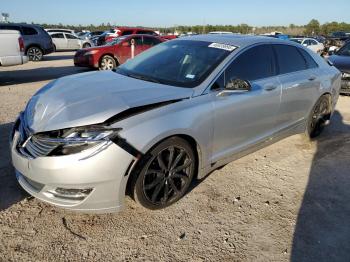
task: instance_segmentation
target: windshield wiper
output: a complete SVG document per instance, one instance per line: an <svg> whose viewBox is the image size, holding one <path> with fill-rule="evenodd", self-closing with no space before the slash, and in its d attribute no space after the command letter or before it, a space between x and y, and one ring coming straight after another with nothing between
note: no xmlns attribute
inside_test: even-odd
<svg viewBox="0 0 350 262"><path fill-rule="evenodd" d="M147 81L161 84L161 82L159 80L146 76L139 75L130 73L126 73L127 76L137 79Z"/></svg>

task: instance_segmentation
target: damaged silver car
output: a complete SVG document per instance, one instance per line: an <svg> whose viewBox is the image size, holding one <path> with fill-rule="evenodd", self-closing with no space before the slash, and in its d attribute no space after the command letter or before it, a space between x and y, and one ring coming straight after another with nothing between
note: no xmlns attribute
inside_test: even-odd
<svg viewBox="0 0 350 262"><path fill-rule="evenodd" d="M141 205L150 209L158 209L166 207L183 197L194 179L201 179L214 170L236 159L289 135L306 132L310 138L319 135L325 124L330 119L338 98L341 80L340 72L317 55L297 44L271 38L235 35L202 35L165 42L152 48L129 61L112 72L91 72L64 77L49 83L35 94L17 120L11 138L12 159L20 185L32 195L48 203L72 210L100 212L119 211L124 205L124 199L127 191Z"/></svg>

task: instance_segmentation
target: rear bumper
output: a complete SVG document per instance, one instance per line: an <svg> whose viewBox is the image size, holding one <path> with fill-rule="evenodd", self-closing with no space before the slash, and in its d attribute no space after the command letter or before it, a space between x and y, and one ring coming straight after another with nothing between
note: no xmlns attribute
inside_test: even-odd
<svg viewBox="0 0 350 262"><path fill-rule="evenodd" d="M341 94L350 94L350 75L348 74L343 74L343 76L341 80L341 84L340 91Z"/></svg>

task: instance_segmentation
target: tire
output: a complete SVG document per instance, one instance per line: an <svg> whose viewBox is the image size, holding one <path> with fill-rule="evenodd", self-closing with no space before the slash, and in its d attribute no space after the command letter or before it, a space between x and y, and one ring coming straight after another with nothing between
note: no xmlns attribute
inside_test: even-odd
<svg viewBox="0 0 350 262"><path fill-rule="evenodd" d="M43 52L39 47L33 46L35 47L29 47L27 51L27 55L29 60L32 61L41 61L43 58Z"/></svg>
<svg viewBox="0 0 350 262"><path fill-rule="evenodd" d="M99 65L99 70L111 70L116 68L117 64L115 60L112 56L106 55L102 57Z"/></svg>
<svg viewBox="0 0 350 262"><path fill-rule="evenodd" d="M330 118L331 110L331 106L329 97L326 95L322 95L319 99L314 106L312 110L309 115L306 130L306 136L312 139L320 135L324 129L326 123Z"/></svg>
<svg viewBox="0 0 350 262"><path fill-rule="evenodd" d="M173 137L163 141L148 152L140 161L139 172L137 176L134 176L134 180L131 187L131 192L135 201L145 208L154 210L164 208L174 203L184 196L188 189L192 181L195 172L196 162L194 151L187 141L178 137Z"/></svg>
<svg viewBox="0 0 350 262"><path fill-rule="evenodd" d="M90 48L92 46L88 43L84 43L86 44L83 44L83 48Z"/></svg>

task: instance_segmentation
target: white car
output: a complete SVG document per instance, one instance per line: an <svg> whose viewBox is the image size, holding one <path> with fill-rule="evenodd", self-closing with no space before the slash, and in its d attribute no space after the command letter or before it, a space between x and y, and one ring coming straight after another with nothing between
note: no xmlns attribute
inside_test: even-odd
<svg viewBox="0 0 350 262"><path fill-rule="evenodd" d="M57 32L53 33L49 33L53 41L55 51L60 50L77 50L83 48L88 48L93 46L93 43L89 40L85 39L81 39L74 35L69 33L60 32Z"/></svg>
<svg viewBox="0 0 350 262"><path fill-rule="evenodd" d="M324 45L316 40L317 39L309 38L291 38L290 40L301 44L306 47L310 49L316 53L321 53L324 49Z"/></svg>
<svg viewBox="0 0 350 262"><path fill-rule="evenodd" d="M28 62L28 59L26 55L25 57L24 50L24 42L22 37L19 31L15 30L0 30L0 66L10 66L23 64Z"/></svg>

